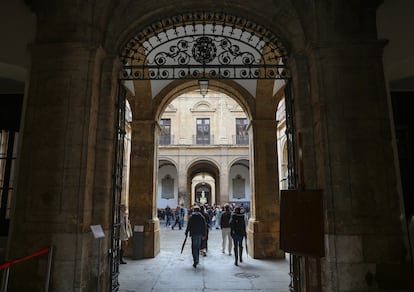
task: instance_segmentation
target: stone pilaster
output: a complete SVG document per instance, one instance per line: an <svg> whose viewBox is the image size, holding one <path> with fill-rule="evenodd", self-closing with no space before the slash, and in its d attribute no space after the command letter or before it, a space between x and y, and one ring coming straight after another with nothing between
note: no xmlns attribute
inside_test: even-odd
<svg viewBox="0 0 414 292"><path fill-rule="evenodd" d="M110 258L107 253L112 247L111 235L113 226L113 202L112 198L113 176L114 145L113 140L115 136L116 107L118 90L118 74L121 68L121 63L116 56L106 56L102 65L99 106L96 133L96 141L95 153L96 157L94 177L95 182L100 182L94 184L92 221L92 225L101 224L106 235L106 239L101 239L101 243L95 239L93 241L93 251L90 259L90 263L94 274L101 273L99 278L100 288L103 292L109 290L110 266Z"/></svg>
<svg viewBox="0 0 414 292"><path fill-rule="evenodd" d="M15 194L15 206L11 231L9 240L10 246L7 257L11 259L20 258L47 247L54 247L51 281L52 291L69 291L87 289L93 289L96 282L96 272L90 264L89 258L95 246L90 230L92 220L96 141L97 137L96 132L98 118L100 73L104 53L101 48L81 43L43 43L32 46L33 60L23 128L18 169L19 184ZM47 256L28 262L13 271L9 289L15 291L43 291Z"/></svg>
<svg viewBox="0 0 414 292"><path fill-rule="evenodd" d="M254 161L253 173L254 179L252 195L252 208L254 212L248 223L248 237L250 249L249 252L255 258L280 258L284 257L284 252L279 249L280 211L278 176L278 168L276 151L277 147L276 130L277 124L275 120L254 120L252 123L254 137L253 139L254 143L253 147Z"/></svg>
<svg viewBox="0 0 414 292"><path fill-rule="evenodd" d="M144 226L144 247L143 256L147 258L156 256L160 250L160 226L156 208L156 185L155 172L158 170L156 156L155 158L156 150L155 136L156 124L154 120L133 120L131 125L132 133L130 183L129 208L130 219L133 225L140 225Z"/></svg>
<svg viewBox="0 0 414 292"><path fill-rule="evenodd" d="M407 250L403 241L405 236L400 220L401 215L391 146L390 125L381 61L382 43L374 41L362 41L349 44L326 43L318 47L313 47L310 52L311 74L317 74L323 90L316 86L312 90L312 121L314 125L313 136L304 141L304 147L314 144L315 157L315 168L311 169L305 165L305 172L316 172L318 182L324 188L326 216L325 230L326 254L323 263L324 270L323 275L324 291L368 291L372 289L376 291L403 290L408 287L407 278L409 270Z"/></svg>

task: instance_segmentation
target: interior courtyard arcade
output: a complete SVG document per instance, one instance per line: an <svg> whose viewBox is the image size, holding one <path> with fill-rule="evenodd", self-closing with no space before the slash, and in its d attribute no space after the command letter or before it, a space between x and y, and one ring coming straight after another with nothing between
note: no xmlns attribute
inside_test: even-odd
<svg viewBox="0 0 414 292"><path fill-rule="evenodd" d="M116 260L107 254L114 250L114 222L119 205L122 153L123 97L128 100L132 112L129 199L128 204L131 223L143 226L144 258L156 257L160 250L160 222L157 216L157 187L159 120L168 103L181 94L199 88L197 68L201 70L211 89L227 94L239 103L249 118L251 210L247 230L250 257L257 259L282 258L286 252L280 248L281 217L278 167L276 110L281 99L288 97L290 127L291 189L322 190L323 216L322 228L323 256L301 258L307 269L303 284L310 291L344 292L377 291L408 291L411 274L407 233L401 221L402 198L398 190L391 139L389 108L382 64L384 42L377 39L375 17L376 10L381 1L293 1L215 1L207 0L131 1L127 0L73 1L26 0L26 4L36 17L36 37L30 45L31 63L24 101L16 171L17 181L14 192L6 258L19 258L53 245L53 267L51 275L51 291L95 291L98 282L102 291L111 291L111 277L116 271ZM167 79L159 91L155 93L153 75L168 62L152 67L145 53L166 50L162 45L184 27L221 28L238 33L245 44L255 40L259 43L260 63L249 63L244 58L239 65L249 65L254 78L228 74L205 61L194 67L181 65L188 73ZM43 291L43 271L47 264L46 260L15 268L9 282L10 291ZM90 226L100 224L107 235L99 246L92 236ZM187 208L191 200L188 185L184 185ZM254 91L242 82L245 78L254 80ZM203 38L202 49L213 45ZM240 67L230 74L242 74Z"/></svg>

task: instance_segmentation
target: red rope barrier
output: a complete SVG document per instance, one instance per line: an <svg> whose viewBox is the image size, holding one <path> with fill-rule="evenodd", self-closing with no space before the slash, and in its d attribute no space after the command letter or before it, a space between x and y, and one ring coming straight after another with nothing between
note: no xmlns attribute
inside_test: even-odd
<svg viewBox="0 0 414 292"><path fill-rule="evenodd" d="M13 260L9 262L3 263L5 264L0 265L0 270L2 270L10 267L15 264L25 261L29 260L30 259L44 254L49 252L49 248L46 248L42 250L31 255L21 258L22 259Z"/></svg>

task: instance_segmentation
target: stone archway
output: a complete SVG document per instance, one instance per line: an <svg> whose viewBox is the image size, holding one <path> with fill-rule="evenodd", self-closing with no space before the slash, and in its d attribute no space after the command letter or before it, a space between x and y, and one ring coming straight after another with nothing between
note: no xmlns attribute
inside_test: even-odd
<svg viewBox="0 0 414 292"><path fill-rule="evenodd" d="M273 194L278 192L278 187L269 176L278 176L275 153L266 154L267 151L256 150L267 144L276 144L274 115L277 98L273 97L273 89L274 79L289 78L289 71L286 66L287 53L281 41L268 30L243 18L224 13L214 13L205 12L192 14L180 14L153 24L144 29L128 42L122 51L122 57L125 64L120 77L126 80L132 80L135 86L140 92L140 98L135 101L136 108L145 110L142 116L160 113L170 99L183 91L196 86L195 81L175 82L178 87L169 86L152 99L151 112L143 108L151 99L151 80L168 79L190 79L208 78L217 88L223 88L238 98L244 108L251 116L252 157L251 164L268 165L265 169L274 169L264 176L261 167L251 169L256 171L250 175L257 178L250 181L258 183L252 185L252 210L260 206L260 212L254 212L249 224L249 241L252 247L250 251L253 257L267 258L285 256L278 249L278 219L270 220L271 216L278 214L279 202L274 200ZM255 98L250 98L246 90L238 94L236 85L226 79L263 79L256 83ZM205 38L204 33L209 29L213 33L216 27L221 27L221 32L217 35L222 51L215 53L217 48L209 34ZM231 43L239 40L245 47L255 43L251 50L260 55L255 57L247 51L239 51L241 46ZM163 42L168 43L171 37L176 43L170 46L168 51L154 51L162 46ZM200 61L198 53L201 48L200 41L209 41L208 52L204 50ZM144 128L143 119L148 121L144 124L148 127L154 121L147 118L138 117L140 127ZM141 178L140 169L131 170L131 174ZM234 64L230 63L230 57L242 59ZM142 223L146 220L157 221L148 218L134 218ZM155 137L149 138L142 147L148 146L148 142L155 141ZM148 161L147 152L140 158ZM193 45L191 56L188 48L189 44ZM191 58L195 59L200 64L192 64ZM192 27L194 34L186 32ZM139 150L137 153L134 159L139 159ZM176 40L173 35L182 37ZM173 65L167 65L170 59ZM141 139L144 132L140 131ZM260 229L257 225L264 225ZM222 82L221 78L228 82ZM212 62L217 59L217 63ZM131 181L136 181L133 177Z"/></svg>
<svg viewBox="0 0 414 292"><path fill-rule="evenodd" d="M332 97L339 93L332 84L336 82L328 77L324 76L322 68L318 68L321 56L326 57L336 64L325 64L330 73L340 78L342 74L354 80L343 68L348 66L341 58L347 49L331 46L326 49L314 48L312 44L306 49L295 43L293 34L288 37L292 42L292 53L295 57L290 60L293 79L291 86L296 102L291 112L296 114L297 128L300 132L305 133L304 140L306 147L305 155L307 162L304 172L307 186L312 187L322 186L327 188L329 193L326 197L327 212L330 217L326 222L326 227L331 226L333 229L328 228L326 236L336 243L336 232L333 226L337 226L337 221L335 215L336 207L331 204L337 200L334 196L335 190L330 177L332 161L338 158L326 158L325 147L318 147L334 144L328 139L335 130L330 127L330 131L326 132L329 127L325 122L332 118L325 110L324 101L328 101L335 108L336 100ZM254 190L262 196L254 196L254 205L259 206L271 205L269 199L277 188L270 182L275 178L263 169L272 169L274 166L266 154L275 148L273 134L275 127L270 116L273 112L268 110L266 100L275 108L277 98L272 95L270 82L262 81L260 96L256 98L255 109L255 119L251 127L260 131L251 131L258 143L254 149L254 165L263 165L259 175L252 177L254 184L260 188ZM272 211L267 210L262 214L253 213L254 217L249 223L249 231L261 230L252 240L250 236L250 244L261 253L259 257L266 257L270 254L280 256L280 251L275 248L278 239L270 235L278 232L278 226L260 219L264 217L279 217L278 209ZM320 287L321 278L318 272L321 267L320 262L312 260L306 266L310 276L307 280L307 285ZM334 270L339 274L341 270L334 266L339 261L337 257L341 251L333 243L334 248L330 252L334 262L325 261L327 271ZM324 288L328 291L337 289L337 276L328 277L327 284ZM366 47L362 44L363 49L376 54L379 44L372 44ZM350 259L351 264L345 263L346 267L353 271L357 272L353 264L357 263L360 259ZM361 55L357 48L351 48L351 56L347 59L352 64L352 57ZM322 90L330 88L331 98L318 91ZM319 78L326 81L325 85L318 87ZM363 239L364 235L358 235L358 246ZM299 42L304 40L301 35L296 35ZM342 170L337 169L336 174L343 176ZM320 146L315 146L314 140L321 142ZM352 226L351 219L343 218ZM340 115L341 111L336 109L332 111ZM336 68L342 73L335 75ZM332 122L336 125L338 121L333 118ZM291 137L295 137L295 133L290 132ZM320 170L326 170L321 176ZM349 66L356 69L358 65ZM343 140L348 135L344 133ZM372 275L369 270L366 275ZM345 236L344 240L351 240ZM353 286L345 279L348 285ZM288 30L296 26L292 25ZM346 195L342 199L347 200ZM344 84L341 89L346 88ZM377 79L377 83L382 84ZM344 194L340 192L340 196Z"/></svg>
<svg viewBox="0 0 414 292"><path fill-rule="evenodd" d="M403 242L406 236L401 232L399 205L394 175L389 166L393 158L389 143L388 109L382 70L382 51L384 43L377 40L375 28L375 9L380 1L334 1L301 1L281 1L238 1L236 6L228 1L215 1L213 10L241 16L270 29L286 44L290 53L289 68L291 72L296 130L303 133L305 185L311 188L322 187L325 191L325 238L329 246L323 263L310 264L309 274L315 276L307 282L314 290L319 268L323 269L323 291L356 291L404 289L408 287L404 278L408 271ZM122 66L118 57L125 43L139 31L167 16L171 17L178 12L207 11L213 7L210 0L130 1L103 0L98 4L93 1L60 1L53 6L43 1L26 1L37 14L39 23L35 43L31 46L32 64L24 120L24 129L17 175L19 179L14 201L13 222L9 242L8 258L19 258L46 246L56 246L52 281L54 291L96 289L96 271L91 267L100 265L98 254L107 253L109 238L99 250L91 239L89 225L99 223L110 235L112 206L109 198L112 189L113 147L117 78ZM261 143L255 149L255 166L261 165L263 174L253 177L257 193L275 192L274 186L267 184L276 178L263 170L273 168L273 163L266 154L274 150L271 134L275 127L270 121L274 119L267 107L275 102L269 86L264 86L256 99L255 116L262 117L251 124L259 130L253 132ZM154 136L141 135L144 139L131 153L139 161L133 167L142 168L143 180L152 181L155 162L152 161ZM148 84L141 84L138 92L143 95L143 102L132 106L146 119L134 121L138 134L154 132L153 107ZM36 265L29 265L15 271L10 287L23 291L37 291L43 288ZM250 227L263 233L257 238L277 244L266 232L278 233L277 226L265 223L261 225L258 220ZM133 191L150 207L154 189L138 188ZM152 218L156 210L144 209L143 220L149 228L157 226ZM156 253L156 231L146 239L152 256ZM102 282L107 287L109 264L104 256ZM259 214L278 218L278 212ZM267 200L254 203L266 206Z"/></svg>
<svg viewBox="0 0 414 292"><path fill-rule="evenodd" d="M195 190L195 186L192 186L193 177L207 175L211 177L214 182L214 189L210 192L211 197L210 198L211 200L209 204L214 201L215 202L219 202L222 187L221 186L222 182L220 178L220 170L216 163L213 162L206 159L201 158L194 161L187 167L187 202L195 203L196 197L194 192ZM203 180L199 182L198 181L197 185L203 184Z"/></svg>
<svg viewBox="0 0 414 292"><path fill-rule="evenodd" d="M91 279L96 277L90 265L100 264L98 254L107 252L108 242L113 233L111 218L113 206L109 198L113 186L112 175L115 131L114 124L116 113L117 78L121 65L117 57L119 49L132 31L139 31L154 19L159 19L168 8L174 14L177 8L171 0L161 10L147 10L153 3L134 9L135 1L113 1L107 0L96 6L89 3L79 3L79 7L85 8L75 13L71 3L64 1L52 7L29 1L41 17L36 43L32 47L33 62L26 118L26 138L22 147L22 162L18 175L29 179L20 181L16 204L22 207L17 210L13 233L11 240L16 248L9 252L9 257L16 258L27 252L27 245L34 249L39 246L59 245L53 280L56 290L72 290L87 287L93 290L95 286ZM138 175L142 181L153 182L156 163L153 151L154 140L156 127L153 117L154 108L152 103L148 84L143 83L136 87L142 98L141 102L130 104L135 114L139 112L140 118L132 122L135 137L140 137L140 143L131 149L132 169L139 169ZM130 200L131 218L136 225L145 225L145 256L155 256L159 250L157 232L159 224L155 218L154 189L143 183L130 189L148 208L141 208L139 203ZM215 8L254 18L257 23L268 22L260 15L268 9L252 4L252 8L233 8L219 2ZM89 224L101 223L108 236L102 249L97 249L90 239ZM24 283L13 282L13 286L32 291L39 281L34 276ZM65 118L50 124L49 114L58 112ZM202 9L190 1L177 1L178 6L186 4L189 9ZM32 266L24 270L24 274L35 275L36 267ZM110 278L108 264L103 270L102 279ZM68 33L61 33L67 28L77 28ZM256 110L254 106L247 107L252 113ZM62 279L61 274L71 275ZM56 17L63 14L68 17ZM69 270L77 273L65 273Z"/></svg>

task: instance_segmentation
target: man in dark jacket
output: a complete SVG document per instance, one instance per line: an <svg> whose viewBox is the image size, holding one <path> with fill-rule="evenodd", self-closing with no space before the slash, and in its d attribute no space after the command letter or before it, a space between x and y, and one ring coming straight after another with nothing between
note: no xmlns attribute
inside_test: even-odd
<svg viewBox="0 0 414 292"><path fill-rule="evenodd" d="M188 221L187 227L185 233L187 237L189 232L192 242L192 246L193 266L195 269L199 262L199 258L201 242L203 238L207 237L207 226L205 220L203 216L200 212L200 207L196 205L193 207L193 211Z"/></svg>
<svg viewBox="0 0 414 292"><path fill-rule="evenodd" d="M232 215L230 220L231 236L232 236L234 245L235 263L236 267L238 264L238 258L240 261L241 264L242 262L243 242L243 238L246 237L246 226L244 218L244 214L241 214L241 212L240 207L236 207Z"/></svg>

